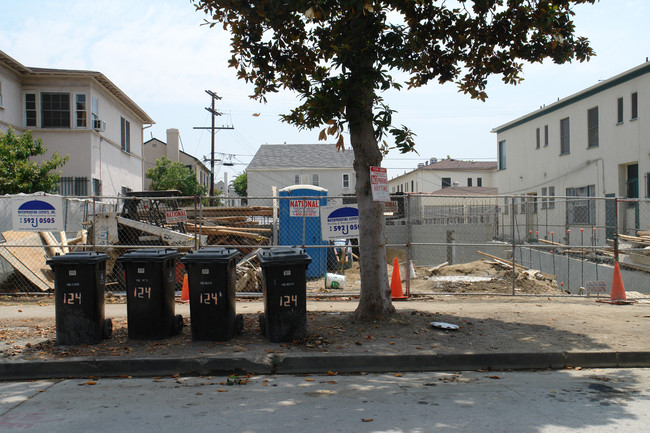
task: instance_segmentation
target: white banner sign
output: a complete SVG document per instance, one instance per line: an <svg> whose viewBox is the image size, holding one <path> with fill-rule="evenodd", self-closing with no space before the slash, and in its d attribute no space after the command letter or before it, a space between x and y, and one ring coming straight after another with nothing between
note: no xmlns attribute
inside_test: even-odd
<svg viewBox="0 0 650 433"><path fill-rule="evenodd" d="M370 173L372 192L373 201L391 202L388 188L387 171L385 168L379 167L370 167Z"/></svg>
<svg viewBox="0 0 650 433"><path fill-rule="evenodd" d="M63 198L50 196L17 196L12 198L12 222L14 231L64 231L64 223L62 214L63 204Z"/></svg>
<svg viewBox="0 0 650 433"><path fill-rule="evenodd" d="M586 282L585 283L585 289L587 293L607 293L607 285L606 281L588 281Z"/></svg>
<svg viewBox="0 0 650 433"><path fill-rule="evenodd" d="M306 217L317 217L320 215L319 211L320 207L320 203L318 199L304 199L306 200L298 199L291 199L290 202L290 217L303 217L303 208Z"/></svg>
<svg viewBox="0 0 650 433"><path fill-rule="evenodd" d="M321 228L322 240L348 239L359 237L359 218L358 209L356 204L333 206L323 206L321 214Z"/></svg>
<svg viewBox="0 0 650 433"><path fill-rule="evenodd" d="M187 222L187 218L186 211L181 209L182 210L167 211L165 212L166 218L166 223L169 224L174 224L183 222Z"/></svg>

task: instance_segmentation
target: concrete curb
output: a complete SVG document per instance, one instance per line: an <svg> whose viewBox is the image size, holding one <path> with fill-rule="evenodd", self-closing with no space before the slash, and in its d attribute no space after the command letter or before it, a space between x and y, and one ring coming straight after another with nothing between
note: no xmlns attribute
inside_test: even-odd
<svg viewBox="0 0 650 433"><path fill-rule="evenodd" d="M560 369L570 367L597 368L650 368L650 352L549 352L545 353L450 354L414 354L396 355L392 354L346 355L272 355L253 357L228 356L183 358L101 358L95 359L77 358L49 361L15 361L0 364L0 380L23 380L57 378L113 377L128 376L166 376L174 374L187 375L212 375L240 373L271 374L324 374L331 372L352 374L363 372L402 372L488 370Z"/></svg>

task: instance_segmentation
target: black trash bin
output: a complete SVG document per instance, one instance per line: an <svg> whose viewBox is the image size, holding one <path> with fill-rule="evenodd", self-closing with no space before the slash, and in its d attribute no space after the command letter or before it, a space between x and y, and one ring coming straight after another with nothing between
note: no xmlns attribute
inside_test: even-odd
<svg viewBox="0 0 650 433"><path fill-rule="evenodd" d="M261 251L258 255L263 272L264 304L264 314L259 317L260 329L271 342L288 342L306 337L306 272L311 259L302 248L278 247Z"/></svg>
<svg viewBox="0 0 650 433"><path fill-rule="evenodd" d="M208 247L186 254L181 260L187 269L191 322L191 332L193 340L226 341L232 338L235 333L241 333L243 328L243 315L236 315L236 270L235 259L239 253L236 249L230 249L222 247Z"/></svg>
<svg viewBox="0 0 650 433"><path fill-rule="evenodd" d="M47 260L47 264L51 267L55 275L55 319L57 343L61 345L96 344L104 338L110 338L112 334L112 320L104 318L104 300L107 254L92 252L71 252L64 255L55 256Z"/></svg>
<svg viewBox="0 0 650 433"><path fill-rule="evenodd" d="M145 339L154 340L166 338L177 334L182 330L183 320L181 315L175 315L175 277L177 260L180 255L175 249L142 249L123 254L117 261L123 266L126 276L127 308L128 335L129 339Z"/></svg>

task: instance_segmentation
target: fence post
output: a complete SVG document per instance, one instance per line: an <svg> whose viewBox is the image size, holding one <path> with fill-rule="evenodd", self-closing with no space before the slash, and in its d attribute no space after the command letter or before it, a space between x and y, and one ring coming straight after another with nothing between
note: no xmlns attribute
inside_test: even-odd
<svg viewBox="0 0 650 433"><path fill-rule="evenodd" d="M273 245L276 246L278 245L278 223L279 225L278 216L278 210L279 202L277 190L277 186L272 186L273 203L272 212L272 217L273 221L272 225L273 235Z"/></svg>
<svg viewBox="0 0 650 433"><path fill-rule="evenodd" d="M195 221L194 228L195 246L195 250L199 249L200 247L200 242L198 232L198 228L196 222L196 218L198 214L198 204L197 206L198 199L196 193L194 196L194 215ZM200 225L200 221L199 219L199 223Z"/></svg>
<svg viewBox="0 0 650 433"><path fill-rule="evenodd" d="M619 235L618 214L618 207L619 205L617 197L614 197L614 254L615 262L619 262Z"/></svg>
<svg viewBox="0 0 650 433"><path fill-rule="evenodd" d="M96 228L97 230L96 221L96 196L93 195L93 240L92 238L93 251L96 251Z"/></svg>
<svg viewBox="0 0 650 433"><path fill-rule="evenodd" d="M516 292L515 290L516 276L516 266L515 268L516 261L515 252L516 254L515 231L515 208L516 206L514 198L511 201L511 222L512 244L512 295L514 296Z"/></svg>
<svg viewBox="0 0 650 433"><path fill-rule="evenodd" d="M407 227L407 233L406 256L405 272L406 274L406 291L405 296L410 297L410 284L411 254L412 230L412 226L410 218L410 195L407 195L407 205L405 208L405 212ZM381 206L384 206L384 203L381 203Z"/></svg>
<svg viewBox="0 0 650 433"><path fill-rule="evenodd" d="M302 247L305 248L306 227L306 203L307 197L303 197L302 202L302 218Z"/></svg>

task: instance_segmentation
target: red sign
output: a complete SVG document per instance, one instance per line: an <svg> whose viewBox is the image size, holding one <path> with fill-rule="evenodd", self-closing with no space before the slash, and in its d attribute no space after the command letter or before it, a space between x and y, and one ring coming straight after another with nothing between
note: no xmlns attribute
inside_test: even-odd
<svg viewBox="0 0 650 433"><path fill-rule="evenodd" d="M309 200L290 200L290 217L303 217L303 208L304 210L304 216L309 217L319 217L319 210L320 204L319 200L307 199Z"/></svg>
<svg viewBox="0 0 650 433"><path fill-rule="evenodd" d="M372 196L374 201L380 201L387 202L391 201L388 189L387 170L381 167L370 167L370 173L372 192Z"/></svg>
<svg viewBox="0 0 650 433"><path fill-rule="evenodd" d="M169 224L173 224L187 221L187 217L186 212L185 210L176 210L174 211L167 211L165 212L166 218L166 223Z"/></svg>

